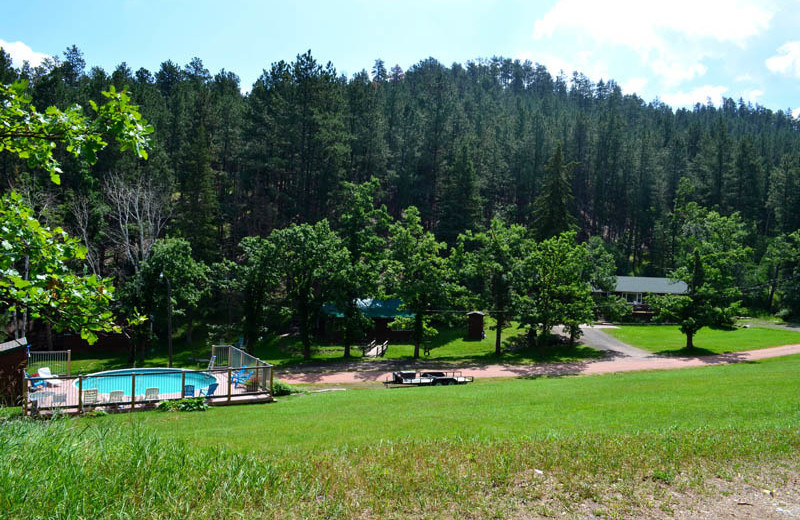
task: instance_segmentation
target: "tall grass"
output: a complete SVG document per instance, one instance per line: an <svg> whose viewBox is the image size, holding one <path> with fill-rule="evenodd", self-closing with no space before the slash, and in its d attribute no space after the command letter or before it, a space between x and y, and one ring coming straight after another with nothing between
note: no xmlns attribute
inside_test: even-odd
<svg viewBox="0 0 800 520"><path fill-rule="evenodd" d="M779 461L796 474L800 435L796 427L743 432L732 429L671 430L625 435L549 434L504 441L457 439L426 441L379 442L374 445L305 453L301 456L278 456L261 453L236 453L220 448L200 448L161 437L136 424L100 424L91 427L85 422L64 419L51 421L10 420L0 427L0 516L18 519L316 518L490 518L574 512L587 503L609 517L670 500L666 490L691 488L701 493L705 476L728 478Z"/></svg>

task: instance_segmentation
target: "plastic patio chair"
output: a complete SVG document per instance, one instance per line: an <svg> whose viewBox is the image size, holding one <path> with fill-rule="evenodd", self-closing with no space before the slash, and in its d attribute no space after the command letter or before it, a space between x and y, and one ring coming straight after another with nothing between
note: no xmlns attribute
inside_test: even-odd
<svg viewBox="0 0 800 520"><path fill-rule="evenodd" d="M195 391L195 386L193 385L185 385L184 388L184 397L194 397Z"/></svg>
<svg viewBox="0 0 800 520"><path fill-rule="evenodd" d="M25 372L25 376L30 382L29 387L29 391L35 391L41 388L45 388L47 386L46 382L42 379L37 377L32 377Z"/></svg>
<svg viewBox="0 0 800 520"><path fill-rule="evenodd" d="M198 395L201 396L209 397L213 396L219 385L219 383L215 382L216 383L211 383L205 390L201 389Z"/></svg>
<svg viewBox="0 0 800 520"><path fill-rule="evenodd" d="M145 391L145 396L144 394L143 402L151 404L157 402L159 399L159 387L148 387Z"/></svg>
<svg viewBox="0 0 800 520"><path fill-rule="evenodd" d="M40 367L38 371L37 376L43 378L51 378L55 377L51 372L51 370L47 367Z"/></svg>
<svg viewBox="0 0 800 520"><path fill-rule="evenodd" d="M118 407L122 405L124 401L124 391L120 390L115 390L110 392L109 397L108 404L113 407Z"/></svg>
<svg viewBox="0 0 800 520"><path fill-rule="evenodd" d="M46 384L54 386L60 386L61 380L57 376L53 375L49 367L41 367L37 373L37 377L44 379Z"/></svg>
<svg viewBox="0 0 800 520"><path fill-rule="evenodd" d="M83 407L93 407L99 404L99 395L97 389L88 389L83 391L82 404Z"/></svg>
<svg viewBox="0 0 800 520"><path fill-rule="evenodd" d="M254 372L253 370L246 371L243 369L233 373L231 379L234 384L234 387L237 388L241 385L241 387L245 385L246 381L250 379Z"/></svg>

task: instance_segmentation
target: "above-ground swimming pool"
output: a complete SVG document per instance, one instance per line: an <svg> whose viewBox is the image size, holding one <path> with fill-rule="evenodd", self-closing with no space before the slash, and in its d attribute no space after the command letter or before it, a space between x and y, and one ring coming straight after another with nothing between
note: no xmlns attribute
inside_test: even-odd
<svg viewBox="0 0 800 520"><path fill-rule="evenodd" d="M185 373L185 384L194 386L196 392L207 387L216 381L215 377L206 373L176 369L160 368L135 368L100 372L84 377L82 383L82 390L97 389L99 393L109 393L115 390L123 390L127 396L131 393L131 375L136 374L135 387L135 395L144 395L147 388L155 387L159 389L159 394L181 393L182 377Z"/></svg>

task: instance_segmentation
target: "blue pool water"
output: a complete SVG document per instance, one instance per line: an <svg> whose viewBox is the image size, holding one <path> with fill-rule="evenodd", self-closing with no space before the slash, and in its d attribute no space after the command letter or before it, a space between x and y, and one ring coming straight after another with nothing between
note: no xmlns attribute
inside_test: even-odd
<svg viewBox="0 0 800 520"><path fill-rule="evenodd" d="M146 388L157 387L160 394L177 393L181 392L182 372L175 369L155 368L139 368L137 369L126 369L101 372L85 377L82 384L83 390L96 388L99 393L109 393L114 390L123 390L126 395L130 395L132 383L131 375L136 373L135 390L137 395L144 395ZM212 376L204 373L185 371L185 385L194 385L196 392L207 387L217 380Z"/></svg>

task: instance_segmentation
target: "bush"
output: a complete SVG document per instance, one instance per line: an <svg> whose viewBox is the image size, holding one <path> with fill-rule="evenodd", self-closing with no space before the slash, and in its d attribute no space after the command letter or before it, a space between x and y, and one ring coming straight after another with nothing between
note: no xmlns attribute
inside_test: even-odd
<svg viewBox="0 0 800 520"><path fill-rule="evenodd" d="M284 396L289 395L295 393L299 393L298 389L290 385L279 380L274 380L273 385L273 396Z"/></svg>
<svg viewBox="0 0 800 520"><path fill-rule="evenodd" d="M197 397L195 398L187 398L179 400L165 401L158 405L158 409L162 411L203 411L207 410L209 406L204 397Z"/></svg>
<svg viewBox="0 0 800 520"><path fill-rule="evenodd" d="M94 410L84 413L84 417L92 418L95 417L101 417L109 415L107 411L101 410Z"/></svg>

